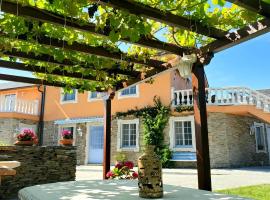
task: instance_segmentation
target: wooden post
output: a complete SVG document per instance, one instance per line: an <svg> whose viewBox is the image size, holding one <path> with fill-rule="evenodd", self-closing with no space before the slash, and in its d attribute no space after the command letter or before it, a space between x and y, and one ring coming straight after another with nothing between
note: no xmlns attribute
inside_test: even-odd
<svg viewBox="0 0 270 200"><path fill-rule="evenodd" d="M110 172L110 168L111 146L111 101L114 97L114 93L111 93L109 96L108 95L104 101L104 143L103 162L103 179L107 179L106 175L109 170Z"/></svg>
<svg viewBox="0 0 270 200"><path fill-rule="evenodd" d="M209 155L208 129L207 118L206 101L205 88L205 78L204 65L196 63L193 67L192 74L192 84L194 100L194 112L195 124L196 146L197 163L198 179L198 188L202 190L206 190L210 191L212 190L211 183L210 160Z"/></svg>
<svg viewBox="0 0 270 200"><path fill-rule="evenodd" d="M41 96L40 113L39 117L38 132L39 146L42 146L43 145L44 129L44 115L45 107L46 91L46 86L38 86L38 91L41 92ZM42 89L39 87L43 87Z"/></svg>

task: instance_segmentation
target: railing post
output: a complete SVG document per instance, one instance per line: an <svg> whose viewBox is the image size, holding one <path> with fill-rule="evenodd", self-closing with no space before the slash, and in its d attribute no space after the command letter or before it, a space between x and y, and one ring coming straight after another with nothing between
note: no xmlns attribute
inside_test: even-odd
<svg viewBox="0 0 270 200"><path fill-rule="evenodd" d="M111 146L111 101L114 97L114 92L110 94L109 94L104 101L104 144L103 163L103 179L107 179L106 175L108 171L110 171Z"/></svg>
<svg viewBox="0 0 270 200"><path fill-rule="evenodd" d="M201 64L194 64L192 72L192 86L193 90L194 110L195 127L196 143L197 164L198 178L198 185L199 189L211 191L212 190L211 181L210 163L209 150L208 134L207 113L206 105L205 88L205 77L204 66Z"/></svg>

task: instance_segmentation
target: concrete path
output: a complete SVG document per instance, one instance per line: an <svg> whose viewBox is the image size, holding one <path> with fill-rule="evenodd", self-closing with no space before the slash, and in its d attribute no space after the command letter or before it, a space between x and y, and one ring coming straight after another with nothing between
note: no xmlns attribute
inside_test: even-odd
<svg viewBox="0 0 270 200"><path fill-rule="evenodd" d="M215 169L211 170L212 176L212 180L213 190L232 188L243 186L262 184L270 184L270 167L253 167L249 168L229 169ZM197 171L194 169L163 169L163 180L164 184L167 184L179 186L193 188L197 188ZM76 180L95 180L102 179L102 166L94 166L88 165L90 166L78 166L77 169Z"/></svg>

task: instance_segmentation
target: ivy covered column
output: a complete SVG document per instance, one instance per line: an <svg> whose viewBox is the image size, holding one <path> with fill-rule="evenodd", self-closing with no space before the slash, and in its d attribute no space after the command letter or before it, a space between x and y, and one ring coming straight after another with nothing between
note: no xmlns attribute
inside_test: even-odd
<svg viewBox="0 0 270 200"><path fill-rule="evenodd" d="M105 97L104 102L104 142L103 161L103 179L107 179L106 175L108 171L110 171L111 152L111 101L114 97L115 93L113 91L112 93Z"/></svg>
<svg viewBox="0 0 270 200"><path fill-rule="evenodd" d="M198 62L193 65L192 74L192 85L194 101L194 112L195 126L196 148L197 161L198 181L198 189L205 190L212 191L211 180L210 162L209 149L208 133L207 114L206 102L205 81L205 75L204 66L205 62L201 63L202 62ZM211 61L209 60L207 64Z"/></svg>

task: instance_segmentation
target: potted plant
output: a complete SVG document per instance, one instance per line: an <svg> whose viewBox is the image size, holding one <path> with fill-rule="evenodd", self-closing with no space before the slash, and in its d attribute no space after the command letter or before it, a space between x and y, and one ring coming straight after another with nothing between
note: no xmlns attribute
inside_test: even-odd
<svg viewBox="0 0 270 200"><path fill-rule="evenodd" d="M38 140L36 134L30 129L23 129L21 133L17 135L17 142L16 140L15 145L24 146L32 146L33 144L37 144L38 142Z"/></svg>
<svg viewBox="0 0 270 200"><path fill-rule="evenodd" d="M60 144L64 146L71 146L73 143L73 135L71 131L69 130L63 130L61 134L62 135L62 139L60 140Z"/></svg>
<svg viewBox="0 0 270 200"><path fill-rule="evenodd" d="M112 179L137 179L138 177L138 173L133 170L134 164L132 161L127 161L123 162L119 162L115 165L114 169L113 169L106 174L107 178Z"/></svg>

